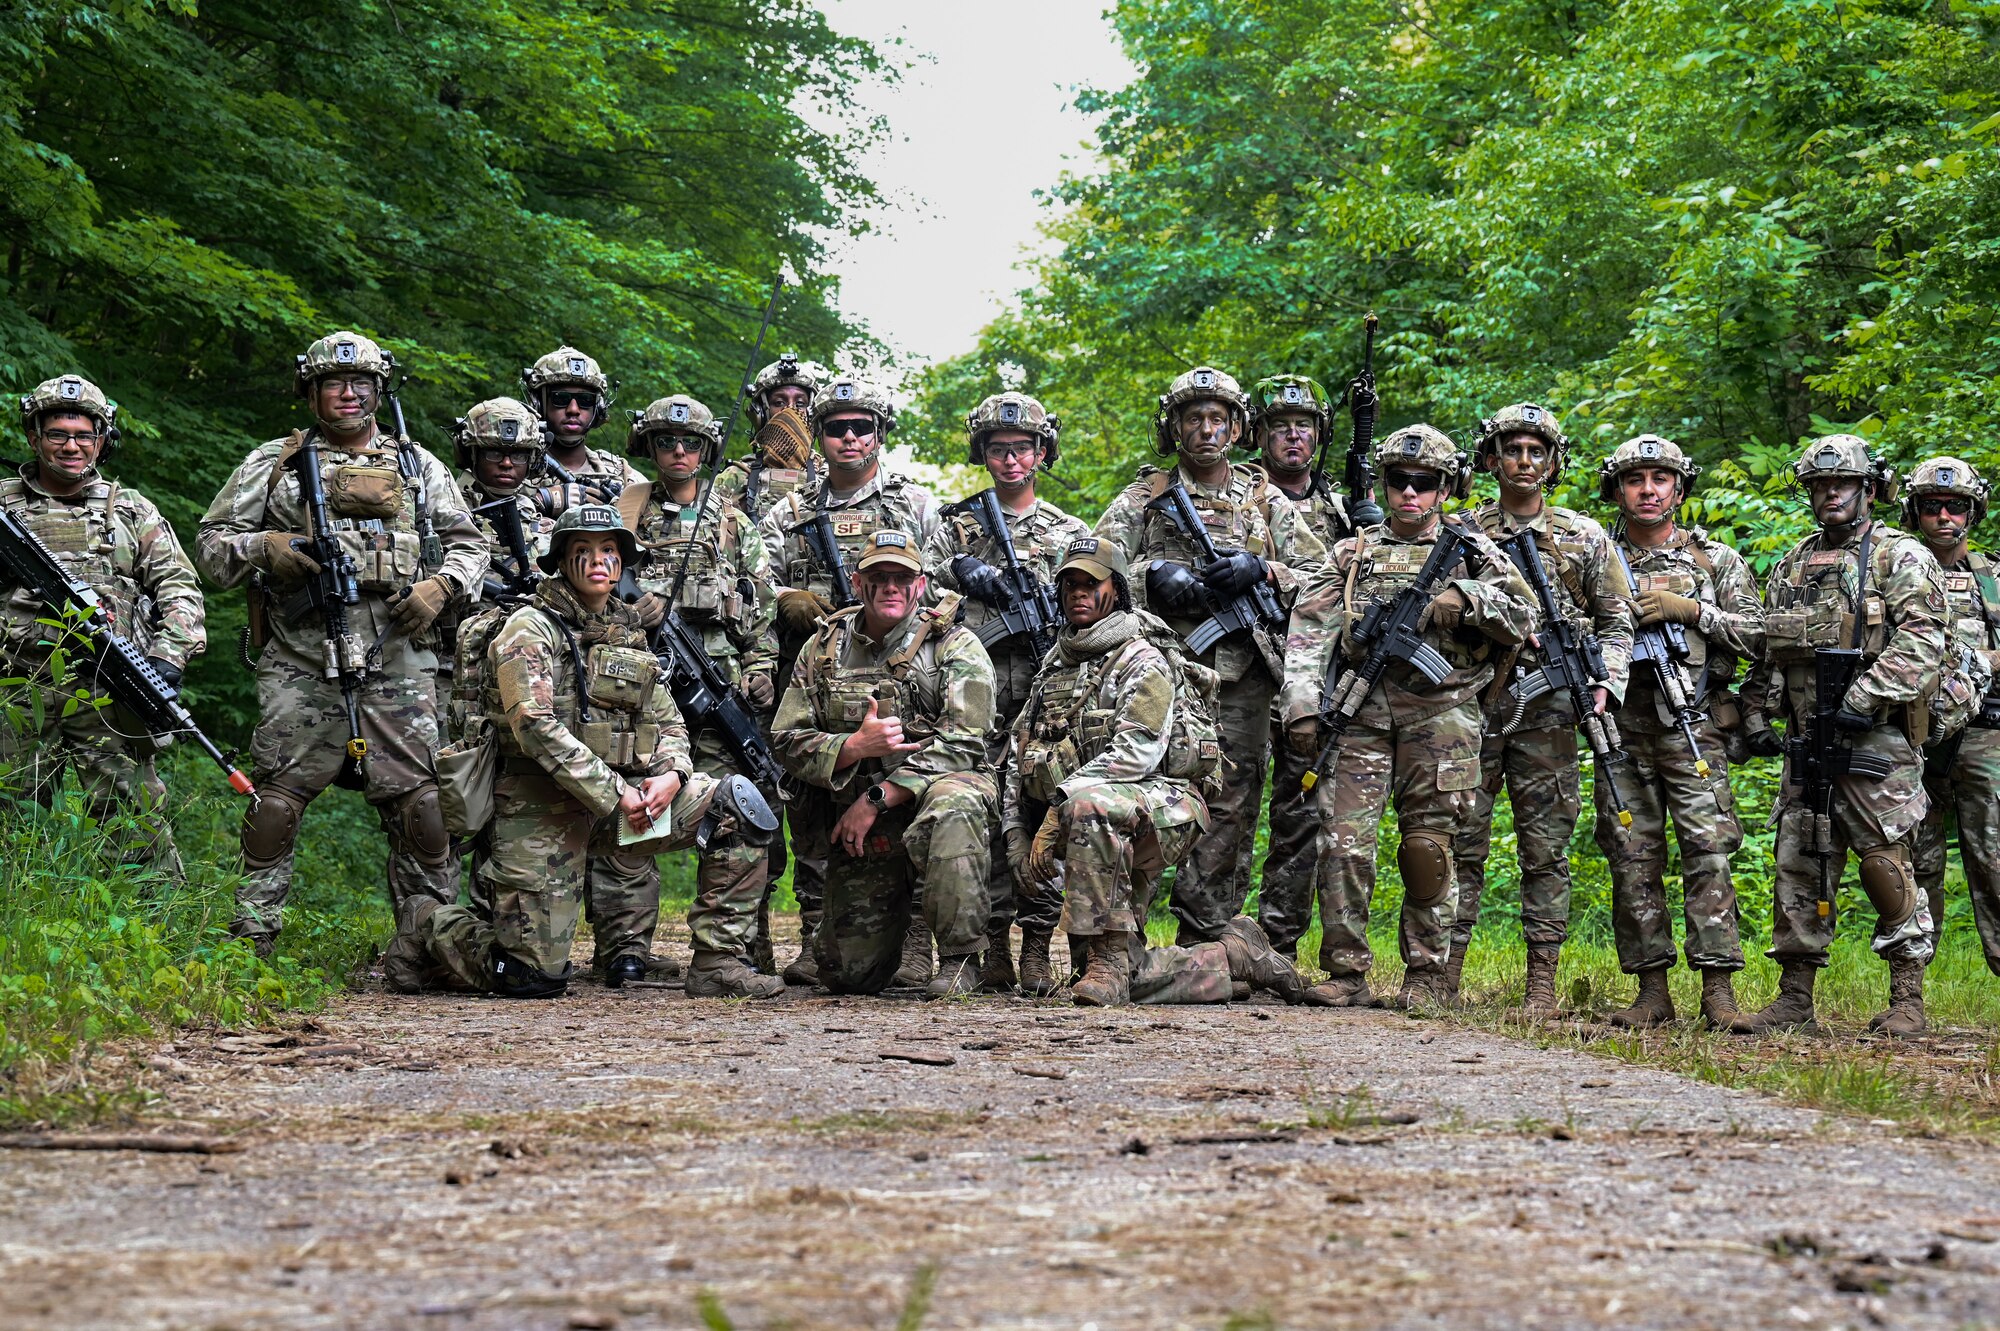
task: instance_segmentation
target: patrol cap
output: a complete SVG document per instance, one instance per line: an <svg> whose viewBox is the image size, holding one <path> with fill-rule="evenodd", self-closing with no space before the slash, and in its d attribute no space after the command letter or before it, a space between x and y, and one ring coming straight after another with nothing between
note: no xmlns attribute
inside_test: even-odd
<svg viewBox="0 0 2000 1331"><path fill-rule="evenodd" d="M546 573L555 573L561 561L564 546L569 536L587 534L616 534L620 553L628 568L637 565L639 553L635 535L624 525L618 508L607 504L580 504L568 509L560 516L551 532L548 552L537 560L538 566Z"/></svg>
<svg viewBox="0 0 2000 1331"><path fill-rule="evenodd" d="M856 572L863 572L880 565L894 565L918 572L922 572L922 562L915 549L909 536L900 531L882 530L871 535L864 546L856 563Z"/></svg>
<svg viewBox="0 0 2000 1331"><path fill-rule="evenodd" d="M1101 580L1114 575L1129 579L1129 566L1123 549L1114 542L1096 536L1077 538L1066 547L1063 559L1056 571L1057 580L1066 571L1073 569L1085 572L1095 579Z"/></svg>

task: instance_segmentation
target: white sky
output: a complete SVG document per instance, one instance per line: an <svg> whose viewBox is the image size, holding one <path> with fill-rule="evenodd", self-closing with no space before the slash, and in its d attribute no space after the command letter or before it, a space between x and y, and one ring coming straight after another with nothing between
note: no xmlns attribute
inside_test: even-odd
<svg viewBox="0 0 2000 1331"><path fill-rule="evenodd" d="M1119 87L1133 76L1098 0L825 0L825 10L835 30L880 43L900 33L920 60L898 85L857 90L864 108L888 117L890 137L864 166L894 205L875 234L841 245L837 252L843 307L861 316L878 336L909 357L934 362L971 349L978 331L1026 280L1014 270L1046 212L1033 197L1090 156L1091 123L1067 104L1077 86Z"/></svg>

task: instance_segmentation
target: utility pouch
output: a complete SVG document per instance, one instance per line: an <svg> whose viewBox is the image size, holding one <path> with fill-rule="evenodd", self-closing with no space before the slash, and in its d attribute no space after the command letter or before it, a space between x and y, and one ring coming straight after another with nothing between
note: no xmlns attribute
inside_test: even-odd
<svg viewBox="0 0 2000 1331"><path fill-rule="evenodd" d="M469 836L483 829L493 818L495 790L500 765L498 745L492 732L483 728L478 738L444 747L437 752L436 765L441 810L447 829L455 835Z"/></svg>
<svg viewBox="0 0 2000 1331"><path fill-rule="evenodd" d="M333 468L326 487L328 507L336 516L355 519L388 519L402 512L404 494L402 474L397 468L360 464L343 464Z"/></svg>
<svg viewBox="0 0 2000 1331"><path fill-rule="evenodd" d="M659 668L656 660L649 652L599 643L590 648L587 659L587 696L590 703L598 707L624 712L638 712L642 709Z"/></svg>

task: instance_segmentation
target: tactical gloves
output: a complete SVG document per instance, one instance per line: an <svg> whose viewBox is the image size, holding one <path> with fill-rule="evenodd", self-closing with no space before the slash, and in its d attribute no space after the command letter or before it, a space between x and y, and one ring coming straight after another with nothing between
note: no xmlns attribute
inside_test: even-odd
<svg viewBox="0 0 2000 1331"><path fill-rule="evenodd" d="M1058 862L1062 855L1060 817L1056 808L1049 808L1033 840L1029 855L1029 873L1032 880L1041 883L1052 882L1059 871Z"/></svg>
<svg viewBox="0 0 2000 1331"><path fill-rule="evenodd" d="M1849 733L1860 733L1873 729L1876 723L1873 714L1853 710L1844 704L1836 712L1833 719L1838 730Z"/></svg>
<svg viewBox="0 0 2000 1331"><path fill-rule="evenodd" d="M294 541L303 539L290 532L268 531L259 534L262 540L250 553L249 562L263 569L281 582L300 582L321 572L321 565L308 554L294 546Z"/></svg>
<svg viewBox="0 0 2000 1331"><path fill-rule="evenodd" d="M178 690L183 678L183 668L157 656L147 656L146 661L169 689Z"/></svg>
<svg viewBox="0 0 2000 1331"><path fill-rule="evenodd" d="M535 501L543 513L551 517L559 517L564 511L588 501L587 486L572 482L539 487L534 492Z"/></svg>
<svg viewBox="0 0 2000 1331"><path fill-rule="evenodd" d="M1651 589L1638 593L1639 625L1649 626L1665 622L1671 622L1686 625L1696 625L1699 621L1701 604L1698 600L1663 590Z"/></svg>
<svg viewBox="0 0 2000 1331"><path fill-rule="evenodd" d="M965 594L991 607L1004 610L1012 607L1014 598L1000 570L968 554L959 554L951 562L951 572Z"/></svg>
<svg viewBox="0 0 2000 1331"><path fill-rule="evenodd" d="M1147 596L1149 607L1157 613L1187 616L1199 613L1205 606L1202 584L1186 566L1172 561L1159 560L1150 564L1147 575Z"/></svg>
<svg viewBox="0 0 2000 1331"><path fill-rule="evenodd" d="M1784 749L1782 740L1765 720L1758 718L1746 721L1741 733L1743 746L1749 755L1756 757L1777 757L1783 755Z"/></svg>
<svg viewBox="0 0 2000 1331"><path fill-rule="evenodd" d="M1469 597L1457 586L1447 586L1434 596L1419 618L1419 628L1435 627L1447 632L1457 629L1470 606Z"/></svg>
<svg viewBox="0 0 2000 1331"><path fill-rule="evenodd" d="M1203 566L1200 575L1201 581L1218 594L1225 597L1235 597L1255 585L1266 580L1268 567L1262 558L1246 551L1236 550L1225 553Z"/></svg>
<svg viewBox="0 0 2000 1331"><path fill-rule="evenodd" d="M766 713L772 709L775 699L774 676L766 670L745 675L742 682L743 692L754 710Z"/></svg>
<svg viewBox="0 0 2000 1331"><path fill-rule="evenodd" d="M818 619L832 611L831 603L812 591L801 589L788 589L779 593L777 604L777 616L781 627L791 635L804 636L812 632Z"/></svg>
<svg viewBox="0 0 2000 1331"><path fill-rule="evenodd" d="M389 608L397 623L411 637L428 629L452 598L453 592L451 583L441 576L435 576L415 583L390 602Z"/></svg>

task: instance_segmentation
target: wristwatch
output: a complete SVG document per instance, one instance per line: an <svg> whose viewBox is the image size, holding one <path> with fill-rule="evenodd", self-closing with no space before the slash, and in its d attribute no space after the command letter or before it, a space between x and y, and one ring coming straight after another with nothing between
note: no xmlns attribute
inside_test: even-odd
<svg viewBox="0 0 2000 1331"><path fill-rule="evenodd" d="M868 788L864 793L864 799L879 812L887 807L886 791L882 785L878 783Z"/></svg>

